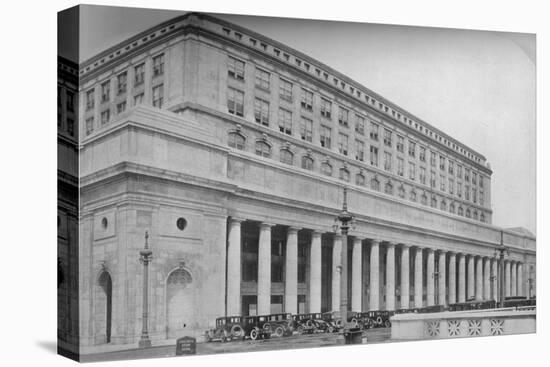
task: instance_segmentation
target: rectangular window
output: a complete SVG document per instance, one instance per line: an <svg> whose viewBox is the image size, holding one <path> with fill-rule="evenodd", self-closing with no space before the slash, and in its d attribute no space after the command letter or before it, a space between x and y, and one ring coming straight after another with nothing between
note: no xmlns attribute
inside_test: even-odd
<svg viewBox="0 0 550 367"><path fill-rule="evenodd" d="M358 140L356 140L356 159L360 161L364 161L364 144L362 141Z"/></svg>
<svg viewBox="0 0 550 367"><path fill-rule="evenodd" d="M370 147L370 161L371 165L378 167L378 148L372 145Z"/></svg>
<svg viewBox="0 0 550 367"><path fill-rule="evenodd" d="M409 163L409 179L414 180L416 179L416 167L414 163L410 162Z"/></svg>
<svg viewBox="0 0 550 367"><path fill-rule="evenodd" d="M445 157L441 155L440 156L440 170L445 170Z"/></svg>
<svg viewBox="0 0 550 367"><path fill-rule="evenodd" d="M300 133L301 139L310 142L312 142L312 131L313 121L309 119L302 117L300 123Z"/></svg>
<svg viewBox="0 0 550 367"><path fill-rule="evenodd" d="M339 132L338 143L338 149L339 153L347 156L348 154L348 136L344 134L340 133Z"/></svg>
<svg viewBox="0 0 550 367"><path fill-rule="evenodd" d="M306 264L302 263L299 263L298 266L298 273L297 275L298 279L298 283L305 283L306 281ZM301 303L305 303L305 295L298 295L298 302Z"/></svg>
<svg viewBox="0 0 550 367"><path fill-rule="evenodd" d="M379 125L373 122L371 122L371 127L370 138L373 140L378 141L378 133Z"/></svg>
<svg viewBox="0 0 550 367"><path fill-rule="evenodd" d="M484 204L484 195L483 191L480 190L479 195L479 204L483 206Z"/></svg>
<svg viewBox="0 0 550 367"><path fill-rule="evenodd" d="M448 173L452 175L453 173L454 175L454 162L450 160L449 159L448 166Z"/></svg>
<svg viewBox="0 0 550 367"><path fill-rule="evenodd" d="M243 61L236 59L232 57L229 57L228 62L228 76L232 78L240 81L244 81L245 69L245 64Z"/></svg>
<svg viewBox="0 0 550 367"><path fill-rule="evenodd" d="M397 138L397 143L396 148L397 146L397 151L403 153L404 151L404 137L398 135Z"/></svg>
<svg viewBox="0 0 550 367"><path fill-rule="evenodd" d="M289 82L283 79L280 79L279 88L279 94L280 98L286 101L291 102L292 102L292 83Z"/></svg>
<svg viewBox="0 0 550 367"><path fill-rule="evenodd" d="M269 102L263 100L258 98L255 98L254 105L254 111L255 121L265 126L269 126Z"/></svg>
<svg viewBox="0 0 550 367"><path fill-rule="evenodd" d="M420 146L419 149L419 158L421 162L426 162L426 148L422 146Z"/></svg>
<svg viewBox="0 0 550 367"><path fill-rule="evenodd" d="M462 184L461 182L457 182L457 195L458 197L462 197Z"/></svg>
<svg viewBox="0 0 550 367"><path fill-rule="evenodd" d="M431 166L434 167L435 167L436 163L436 154L435 152L431 152L430 161Z"/></svg>
<svg viewBox="0 0 550 367"><path fill-rule="evenodd" d="M126 93L127 89L127 72L123 72L117 76L117 94L120 95Z"/></svg>
<svg viewBox="0 0 550 367"><path fill-rule="evenodd" d="M462 178L462 166L457 164L457 177Z"/></svg>
<svg viewBox="0 0 550 367"><path fill-rule="evenodd" d="M227 101L228 112L237 116L243 117L244 113L244 93L232 88L228 88L228 92Z"/></svg>
<svg viewBox="0 0 550 367"><path fill-rule="evenodd" d="M477 190L474 188L472 188L472 201L475 203L477 203Z"/></svg>
<svg viewBox="0 0 550 367"><path fill-rule="evenodd" d="M397 160L397 173L399 176L403 176L404 174L404 160L402 158L398 157Z"/></svg>
<svg viewBox="0 0 550 367"><path fill-rule="evenodd" d="M392 154L388 152L384 152L384 170L389 171L391 171L392 167Z"/></svg>
<svg viewBox="0 0 550 367"><path fill-rule="evenodd" d="M477 174L476 172L472 172L472 183L473 185L477 185Z"/></svg>
<svg viewBox="0 0 550 367"><path fill-rule="evenodd" d="M435 188L436 184L436 176L434 171L431 171L430 184L431 187L434 188Z"/></svg>
<svg viewBox="0 0 550 367"><path fill-rule="evenodd" d="M94 100L95 102L94 93L94 89L92 89L86 92L86 109L89 110L94 108Z"/></svg>
<svg viewBox="0 0 550 367"><path fill-rule="evenodd" d="M321 126L320 133L320 142L321 146L326 148L329 149L331 148L331 129L325 126Z"/></svg>
<svg viewBox="0 0 550 367"><path fill-rule="evenodd" d="M469 182L470 180L470 171L469 169L465 169L465 175L464 177L465 181Z"/></svg>
<svg viewBox="0 0 550 367"><path fill-rule="evenodd" d="M445 191L445 184L446 180L444 176L442 175L440 175L440 189L441 191Z"/></svg>
<svg viewBox="0 0 550 367"><path fill-rule="evenodd" d="M349 127L349 112L347 109L340 106L339 105L338 118L339 124L346 127Z"/></svg>
<svg viewBox="0 0 550 367"><path fill-rule="evenodd" d="M301 107L306 110L308 111L312 111L313 110L312 105L313 107L313 93L305 89L301 89Z"/></svg>
<svg viewBox="0 0 550 367"><path fill-rule="evenodd" d="M467 185L465 185L465 192L464 190L465 196L465 200L470 200L470 187Z"/></svg>
<svg viewBox="0 0 550 367"><path fill-rule="evenodd" d="M162 108L163 104L163 100L164 94L163 84L161 84L152 88L152 102L153 106L158 108Z"/></svg>
<svg viewBox="0 0 550 367"><path fill-rule="evenodd" d="M449 178L449 194L454 194L454 182L453 180Z"/></svg>
<svg viewBox="0 0 550 367"><path fill-rule="evenodd" d="M482 188L483 188L483 180L484 182L483 177L481 174L479 177L479 187Z"/></svg>
<svg viewBox="0 0 550 367"><path fill-rule="evenodd" d="M134 68L134 86L138 86L144 83L145 65L146 64L142 63Z"/></svg>
<svg viewBox="0 0 550 367"><path fill-rule="evenodd" d="M164 54L161 54L153 58L153 77L156 77L164 74Z"/></svg>
<svg viewBox="0 0 550 367"><path fill-rule="evenodd" d="M365 121L364 117L360 116L361 115L356 115L356 119L355 130L356 132L362 135L364 135L364 129Z"/></svg>
<svg viewBox="0 0 550 367"><path fill-rule="evenodd" d="M278 120L279 128L280 132L290 135L292 134L292 112L289 111L285 109L280 108L278 112Z"/></svg>
<svg viewBox="0 0 550 367"><path fill-rule="evenodd" d="M95 118L91 117L87 119L86 120L86 135L88 135L93 132L94 128L94 119Z"/></svg>
<svg viewBox="0 0 550 367"><path fill-rule="evenodd" d="M104 103L109 101L110 99L110 81L108 81L101 84L101 102Z"/></svg>
<svg viewBox="0 0 550 367"><path fill-rule="evenodd" d="M420 173L419 175L420 183L425 184L426 184L426 169L424 167L420 167Z"/></svg>
<svg viewBox="0 0 550 367"><path fill-rule="evenodd" d="M144 93L141 93L134 96L134 106L135 106L139 105L143 103L144 95Z"/></svg>
<svg viewBox="0 0 550 367"><path fill-rule="evenodd" d="M266 91L269 91L270 85L270 73L260 69L256 69L255 74L255 85L256 87Z"/></svg>
<svg viewBox="0 0 550 367"><path fill-rule="evenodd" d="M101 112L101 124L105 124L109 122L110 118L110 110L108 109Z"/></svg>
<svg viewBox="0 0 550 367"><path fill-rule="evenodd" d="M74 136L74 120L72 119L67 119L67 131L70 136ZM481 203L481 198L482 194L480 191L480 201Z"/></svg>
<svg viewBox="0 0 550 367"><path fill-rule="evenodd" d="M122 102L117 104L117 114L119 114L125 111L126 109L126 101L124 101Z"/></svg>
<svg viewBox="0 0 550 367"><path fill-rule="evenodd" d="M332 104L331 101L328 100L324 98L321 98L321 116L322 116L328 119L331 119Z"/></svg>
<svg viewBox="0 0 550 367"><path fill-rule="evenodd" d="M67 111L73 112L74 110L74 93L71 92L67 90L66 93L66 105Z"/></svg>
<svg viewBox="0 0 550 367"><path fill-rule="evenodd" d="M416 145L416 143L410 140L409 141L409 148L408 150L409 156L414 157L415 157Z"/></svg>
<svg viewBox="0 0 550 367"><path fill-rule="evenodd" d="M392 145L392 133L390 130L386 129L384 129L384 144L387 146L391 147Z"/></svg>

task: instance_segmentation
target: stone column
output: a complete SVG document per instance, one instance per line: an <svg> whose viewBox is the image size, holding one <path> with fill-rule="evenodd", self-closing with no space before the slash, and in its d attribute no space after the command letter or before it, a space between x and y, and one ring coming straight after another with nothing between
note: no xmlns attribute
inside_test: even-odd
<svg viewBox="0 0 550 367"><path fill-rule="evenodd" d="M482 301L483 299L483 260L481 256L477 256L476 268L476 272L475 293L475 297L476 301Z"/></svg>
<svg viewBox="0 0 550 367"><path fill-rule="evenodd" d="M354 312L362 312L362 239L355 237L353 241L352 256L352 305L351 310Z"/></svg>
<svg viewBox="0 0 550 367"><path fill-rule="evenodd" d="M379 293L379 240L371 240L370 265L370 295L369 304L370 310L380 310Z"/></svg>
<svg viewBox="0 0 550 367"><path fill-rule="evenodd" d="M409 245L402 245L401 260L401 283L400 290L401 298L400 309L408 309L410 306L410 294L409 271Z"/></svg>
<svg viewBox="0 0 550 367"><path fill-rule="evenodd" d="M518 263L517 266L517 296L524 296L524 292L523 275L523 265L520 263Z"/></svg>
<svg viewBox="0 0 550 367"><path fill-rule="evenodd" d="M387 243L386 266L386 310L391 311L395 310L395 243Z"/></svg>
<svg viewBox="0 0 550 367"><path fill-rule="evenodd" d="M415 253L415 263L414 268L415 266L414 293L414 298L415 308L421 308L423 305L423 272L422 265L423 267L422 256L422 248L417 247Z"/></svg>
<svg viewBox="0 0 550 367"><path fill-rule="evenodd" d="M498 275L498 260L492 258L491 263L491 269L492 289L492 300L498 300L498 284L499 280Z"/></svg>
<svg viewBox="0 0 550 367"><path fill-rule="evenodd" d="M467 299L471 299L471 298L475 297L475 277L474 260L474 256L470 255L469 255L468 259L467 274L467 280L468 284L467 293Z"/></svg>
<svg viewBox="0 0 550 367"><path fill-rule="evenodd" d="M438 305L446 305L446 255L445 251L439 251L438 271L439 275L438 292Z"/></svg>
<svg viewBox="0 0 550 367"><path fill-rule="evenodd" d="M332 266L332 311L338 311L340 308L340 287L341 265L341 256L342 236L337 233L334 237L333 244L332 261L333 259Z"/></svg>
<svg viewBox="0 0 550 367"><path fill-rule="evenodd" d="M511 263L511 296L516 296L517 294L517 262L515 261Z"/></svg>
<svg viewBox="0 0 550 367"><path fill-rule="evenodd" d="M458 303L462 303L465 302L466 298L466 281L465 260L465 255L463 254L458 254L459 258L459 262L458 267L459 265L458 273L459 271L458 278Z"/></svg>
<svg viewBox="0 0 550 367"><path fill-rule="evenodd" d="M434 250L430 248L427 251L427 306L431 306L435 305L435 261Z"/></svg>
<svg viewBox="0 0 550 367"><path fill-rule="evenodd" d="M322 261L321 232L313 230L311 238L310 259L310 274L309 285L310 291L309 312L313 313L317 313L321 312L321 277Z"/></svg>
<svg viewBox="0 0 550 367"><path fill-rule="evenodd" d="M263 315L270 314L271 296L271 230L272 224L262 223L260 225L258 258L258 276L257 289L258 315Z"/></svg>
<svg viewBox="0 0 550 367"><path fill-rule="evenodd" d="M504 265L505 271L504 291L505 298L510 296L511 284L510 286L511 281L510 266L510 261L505 260L505 267Z"/></svg>
<svg viewBox="0 0 550 367"><path fill-rule="evenodd" d="M483 300L490 300L490 258L484 258L483 261L484 266L483 271Z"/></svg>
<svg viewBox="0 0 550 367"><path fill-rule="evenodd" d="M241 224L242 220L237 218L230 218L229 223L228 245L227 256L227 307L226 312L228 316L241 315L241 235Z"/></svg>
<svg viewBox="0 0 550 367"><path fill-rule="evenodd" d="M293 227L289 227L287 233L285 264L285 313L297 314L297 295L298 291L297 287L298 283L298 232L299 228Z"/></svg>
<svg viewBox="0 0 550 367"><path fill-rule="evenodd" d="M449 253L449 275L448 288L449 288L448 295L448 304L453 304L457 302L456 295L456 254L454 253Z"/></svg>

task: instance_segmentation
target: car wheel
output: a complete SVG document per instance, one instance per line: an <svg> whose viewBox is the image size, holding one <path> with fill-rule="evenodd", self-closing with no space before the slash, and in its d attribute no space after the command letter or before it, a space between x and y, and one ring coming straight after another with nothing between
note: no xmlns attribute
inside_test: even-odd
<svg viewBox="0 0 550 367"><path fill-rule="evenodd" d="M297 328L298 335L299 334L301 335L304 334L304 327L301 325L300 324Z"/></svg>
<svg viewBox="0 0 550 367"><path fill-rule="evenodd" d="M391 328L391 322L388 320L387 319L384 323L385 327L389 328L390 326Z"/></svg>
<svg viewBox="0 0 550 367"><path fill-rule="evenodd" d="M356 318L352 318L350 322L353 326L354 327L358 327L358 322Z"/></svg>
<svg viewBox="0 0 550 367"><path fill-rule="evenodd" d="M250 335L251 340L256 340L258 338L259 334L259 330L255 328L251 330Z"/></svg>
<svg viewBox="0 0 550 367"><path fill-rule="evenodd" d="M264 332L269 333L271 333L272 329L271 331L271 325L268 323L267 323L263 325L263 328Z"/></svg>
<svg viewBox="0 0 550 367"><path fill-rule="evenodd" d="M233 325L231 329L231 336L235 338L240 338L244 333L244 331L240 325Z"/></svg>
<svg viewBox="0 0 550 367"><path fill-rule="evenodd" d="M334 331L334 327L332 326L328 326L327 331L329 333L333 333Z"/></svg>
<svg viewBox="0 0 550 367"><path fill-rule="evenodd" d="M284 334L284 328L281 326L277 326L275 330L275 336L279 338L283 336Z"/></svg>
<svg viewBox="0 0 550 367"><path fill-rule="evenodd" d="M380 316L379 315L376 319L376 323L379 325L382 325L383 323L382 317Z"/></svg>

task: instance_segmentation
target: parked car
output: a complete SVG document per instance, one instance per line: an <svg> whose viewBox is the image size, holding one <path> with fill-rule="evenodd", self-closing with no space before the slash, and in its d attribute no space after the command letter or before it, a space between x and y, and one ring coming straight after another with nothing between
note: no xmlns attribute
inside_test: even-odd
<svg viewBox="0 0 550 367"><path fill-rule="evenodd" d="M335 317L334 313L332 312L326 312L321 314L321 318L330 325L332 326L333 330L333 332L337 332L343 327L343 323L341 319L342 318Z"/></svg>
<svg viewBox="0 0 550 367"><path fill-rule="evenodd" d="M267 316L247 316L243 318L242 326L244 330L244 335L252 340L263 339L267 339L271 337L271 330L264 329L264 326L267 321Z"/></svg>
<svg viewBox="0 0 550 367"><path fill-rule="evenodd" d="M293 323L294 324L292 316L290 313L282 313L278 314L274 314L266 315L267 321L263 324L263 328L265 332L271 332L271 336L280 337L292 335L294 327Z"/></svg>
<svg viewBox="0 0 550 367"><path fill-rule="evenodd" d="M314 332L321 332L332 333L337 330L337 329L334 323L329 320L324 319L322 313L313 313L309 315L311 315L311 319L313 323L315 329Z"/></svg>
<svg viewBox="0 0 550 367"><path fill-rule="evenodd" d="M205 333L205 340L208 342L215 340L219 340L223 342L240 339L244 339L245 335L244 330L242 326L242 316L229 316L227 317L220 317L216 319L216 325L214 329L207 330Z"/></svg>

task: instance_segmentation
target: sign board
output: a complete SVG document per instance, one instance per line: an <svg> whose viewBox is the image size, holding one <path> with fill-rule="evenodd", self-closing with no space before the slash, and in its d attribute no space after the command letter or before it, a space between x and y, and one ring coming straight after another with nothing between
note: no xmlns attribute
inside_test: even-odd
<svg viewBox="0 0 550 367"><path fill-rule="evenodd" d="M196 338L187 336L177 339L176 344L176 356L183 355L197 354L196 353Z"/></svg>

